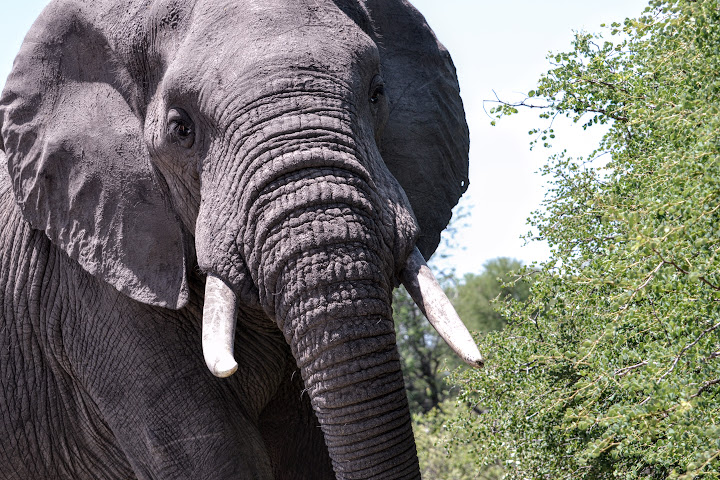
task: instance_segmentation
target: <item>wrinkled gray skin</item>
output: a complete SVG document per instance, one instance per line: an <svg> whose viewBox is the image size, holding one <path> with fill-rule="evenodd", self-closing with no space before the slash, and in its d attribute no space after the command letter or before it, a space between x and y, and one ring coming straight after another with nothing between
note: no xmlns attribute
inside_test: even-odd
<svg viewBox="0 0 720 480"><path fill-rule="evenodd" d="M233 479L420 478L391 316L391 292L408 255L416 243L426 257L434 251L454 205L467 186L467 130L452 61L417 12L405 0L56 0L42 13L25 40L0 101L0 448L1 479ZM230 285L240 300L235 348L239 371L227 380L213 377L204 364L200 341L205 277L210 273Z"/></svg>

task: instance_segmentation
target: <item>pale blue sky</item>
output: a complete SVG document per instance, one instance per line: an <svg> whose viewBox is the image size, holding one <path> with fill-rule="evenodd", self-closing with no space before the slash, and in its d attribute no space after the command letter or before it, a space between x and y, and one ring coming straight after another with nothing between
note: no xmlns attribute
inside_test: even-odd
<svg viewBox="0 0 720 480"><path fill-rule="evenodd" d="M519 236L528 230L525 220L542 200L544 180L536 173L548 153L540 150L529 152L527 131L538 123L534 112L502 120L496 127L490 127L490 120L483 110L483 101L494 98L493 90L503 98L512 99L532 89L539 75L548 69L546 52L568 49L574 30L596 31L600 24L640 15L648 0L548 0L544 2L525 0L490 1L480 0L412 0L413 4L423 13L440 40L448 47L456 64L471 134L470 187L463 201L471 210L470 225L460 231L459 242L464 251L450 260L459 273L480 272L485 261L498 256L514 257L527 263L545 258L548 250L542 245L524 246ZM48 2L44 0L25 0L4 5L0 25L0 85L4 83L23 37L34 19ZM599 136L560 122L554 126L563 147L578 156L590 153Z"/></svg>
<svg viewBox="0 0 720 480"><path fill-rule="evenodd" d="M470 188L460 203L471 207L470 226L461 230L458 240L464 250L454 255L448 266L454 266L459 274L481 272L484 261L500 256L514 257L526 263L547 258L548 250L544 244L525 245L519 236L529 230L525 220L543 199L545 180L537 172L549 154L543 148L529 152L529 130L539 124L536 111L527 111L520 115L503 119L494 128L483 108L483 101L495 99L494 91L503 99L518 100L535 87L537 78L550 67L545 58L548 52L569 49L574 30L598 31L601 24L641 15L648 0L548 0L541 2L526 0L489 1L481 0L410 0L424 15L438 37L452 54L458 73L471 136L470 169ZM559 140L558 145L576 156L589 154L602 136L599 132L585 132L580 127L557 119L553 125ZM494 104L486 104L488 111Z"/></svg>

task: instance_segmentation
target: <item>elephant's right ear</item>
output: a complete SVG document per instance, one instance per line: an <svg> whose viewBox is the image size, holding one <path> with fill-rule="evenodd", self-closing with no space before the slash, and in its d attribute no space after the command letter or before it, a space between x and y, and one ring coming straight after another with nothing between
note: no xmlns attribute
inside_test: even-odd
<svg viewBox="0 0 720 480"><path fill-rule="evenodd" d="M33 227L44 231L51 240L90 273L110 283L120 291L141 302L177 309L187 302L186 263L181 226L162 193L161 182L150 163L134 83L107 36L84 17L83 6L57 2L46 8L26 37L0 100L0 128L15 197L25 218Z"/></svg>

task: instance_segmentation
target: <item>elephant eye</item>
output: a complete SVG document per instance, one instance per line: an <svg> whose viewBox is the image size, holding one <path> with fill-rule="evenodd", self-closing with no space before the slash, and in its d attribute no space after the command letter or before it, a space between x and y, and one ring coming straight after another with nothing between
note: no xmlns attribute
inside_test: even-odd
<svg viewBox="0 0 720 480"><path fill-rule="evenodd" d="M188 149L193 146L195 138L195 129L193 121L187 113L183 109L177 108L171 108L168 113L167 122L167 135L170 142Z"/></svg>
<svg viewBox="0 0 720 480"><path fill-rule="evenodd" d="M375 137L376 141L380 140L385 125L388 119L389 111L389 102L385 92L385 86L383 78L379 75L375 75L370 85L369 96L370 109L374 122Z"/></svg>
<svg viewBox="0 0 720 480"><path fill-rule="evenodd" d="M371 104L376 105L381 101L385 94L385 88L383 80L378 74L373 79L371 86L369 99Z"/></svg>

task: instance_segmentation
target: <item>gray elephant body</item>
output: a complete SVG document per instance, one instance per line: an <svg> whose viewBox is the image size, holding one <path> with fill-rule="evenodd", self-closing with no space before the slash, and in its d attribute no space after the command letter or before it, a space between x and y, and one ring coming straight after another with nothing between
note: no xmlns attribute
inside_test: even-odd
<svg viewBox="0 0 720 480"><path fill-rule="evenodd" d="M0 479L45 479L208 478L335 478L320 429L290 351L274 323L263 328L246 320L237 329L239 372L228 380L215 379L205 366L199 344L203 279L193 273L188 304L177 312L136 302L86 272L51 243L43 232L31 228L20 214L11 193L7 176L0 170L0 234L2 283L0 303L3 307L0 341L0 427L4 440L0 455ZM254 314L246 311L245 318L252 319Z"/></svg>
<svg viewBox="0 0 720 480"><path fill-rule="evenodd" d="M86 479L230 479L417 478L419 474L390 313L390 293L414 244L430 256L458 198L467 187L467 131L452 63L419 14L403 0L292 2L133 0L114 2L53 1L27 36L0 101L0 434L0 478ZM206 369L200 342L207 275L218 278L236 295L239 306L234 341L238 371L228 379L217 379Z"/></svg>

